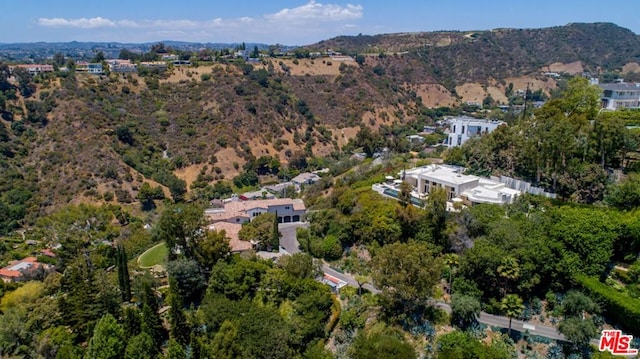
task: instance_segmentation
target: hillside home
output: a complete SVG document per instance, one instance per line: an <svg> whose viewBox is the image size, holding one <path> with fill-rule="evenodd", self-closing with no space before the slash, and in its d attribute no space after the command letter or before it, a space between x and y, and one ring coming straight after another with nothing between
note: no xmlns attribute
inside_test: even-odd
<svg viewBox="0 0 640 359"><path fill-rule="evenodd" d="M104 74L103 66L102 63L89 63L87 66L87 72L90 74Z"/></svg>
<svg viewBox="0 0 640 359"><path fill-rule="evenodd" d="M0 277L5 283L10 282L14 282L21 281L25 277L32 273L39 268L49 269L49 265L43 263L39 263L35 257L27 257L19 261L12 261L9 265L5 267L0 269Z"/></svg>
<svg viewBox="0 0 640 359"><path fill-rule="evenodd" d="M54 71L53 65L45 64L17 64L19 65L9 66L9 70L12 72L17 68L22 68L26 70L28 72L33 75L43 73L49 73Z"/></svg>
<svg viewBox="0 0 640 359"><path fill-rule="evenodd" d="M301 186L313 184L319 181L320 180L320 176L314 173L304 172L305 173L301 173L293 178L291 180L292 183L297 186Z"/></svg>
<svg viewBox="0 0 640 359"><path fill-rule="evenodd" d="M451 201L457 198L461 200L463 204L470 206L476 204L484 203L501 204L507 204L512 203L522 192L507 187L505 184L485 178L476 176L463 174L463 168L444 165L431 165L427 166L414 168L403 172L404 180L413 186L414 190L420 195L428 194L436 188L443 188L447 194L447 199Z"/></svg>
<svg viewBox="0 0 640 359"><path fill-rule="evenodd" d="M603 91L601 95L601 105L603 109L611 110L624 109L636 109L640 108L640 83L623 83L605 83L599 84Z"/></svg>
<svg viewBox="0 0 640 359"><path fill-rule="evenodd" d="M447 119L446 121L449 127L449 132L448 137L444 140L443 144L448 146L450 148L460 146L471 138L489 133L493 131L500 126L506 125L506 123L502 121L479 119L464 116L460 117L455 117Z"/></svg>
<svg viewBox="0 0 640 359"><path fill-rule="evenodd" d="M106 61L109 66L110 71L114 73L126 73L137 72L137 66L134 64L129 60L112 59Z"/></svg>
<svg viewBox="0 0 640 359"><path fill-rule="evenodd" d="M287 198L244 201L236 197L225 202L223 208L210 208L205 211L205 214L210 223L222 222L237 223L244 223L263 213L277 213L278 217L278 223L301 222L304 218L306 209L302 199L293 199Z"/></svg>

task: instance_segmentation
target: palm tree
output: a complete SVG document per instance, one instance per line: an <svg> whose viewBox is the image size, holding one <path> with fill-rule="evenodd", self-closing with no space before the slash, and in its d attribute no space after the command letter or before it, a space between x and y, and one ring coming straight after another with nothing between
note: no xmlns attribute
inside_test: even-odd
<svg viewBox="0 0 640 359"><path fill-rule="evenodd" d="M508 335L511 336L511 331L512 319L518 316L522 313L523 309L523 300L518 295L514 294L508 294L502 299L501 304L501 308L509 319Z"/></svg>
<svg viewBox="0 0 640 359"><path fill-rule="evenodd" d="M444 262L449 268L449 277L448 290L448 294L451 295L452 291L452 278L454 270L459 264L459 258L457 254L453 253L449 253L444 256Z"/></svg>
<svg viewBox="0 0 640 359"><path fill-rule="evenodd" d="M503 283L502 294L506 296L510 282L517 280L520 276L520 268L517 258L510 256L506 256L502 261L500 266L498 266L497 271L498 275L503 279Z"/></svg>

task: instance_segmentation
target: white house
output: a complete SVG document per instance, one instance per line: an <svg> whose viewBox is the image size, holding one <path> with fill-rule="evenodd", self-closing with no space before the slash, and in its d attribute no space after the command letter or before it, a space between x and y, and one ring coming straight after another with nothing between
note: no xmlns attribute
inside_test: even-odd
<svg viewBox="0 0 640 359"><path fill-rule="evenodd" d="M463 174L463 168L445 165L429 165L427 166L414 168L403 172L404 180L413 186L415 191L422 195L427 194L436 188L443 188L447 194L448 201L458 198L466 205L470 205L483 203L504 204L512 203L522 192L509 188L505 184L485 178L476 176Z"/></svg>
<svg viewBox="0 0 640 359"><path fill-rule="evenodd" d="M599 84L603 91L601 95L601 102L602 108L610 110L623 109L636 109L640 108L640 83L626 83L605 83Z"/></svg>
<svg viewBox="0 0 640 359"><path fill-rule="evenodd" d="M447 119L447 122L449 126L449 133L443 144L448 146L450 148L460 146L471 138L485 134L493 131L500 126L507 124L503 121L480 119L462 116L463 117L455 117Z"/></svg>
<svg viewBox="0 0 640 359"><path fill-rule="evenodd" d="M89 63L87 66L87 72L91 74L103 74L104 72L103 68L102 63Z"/></svg>

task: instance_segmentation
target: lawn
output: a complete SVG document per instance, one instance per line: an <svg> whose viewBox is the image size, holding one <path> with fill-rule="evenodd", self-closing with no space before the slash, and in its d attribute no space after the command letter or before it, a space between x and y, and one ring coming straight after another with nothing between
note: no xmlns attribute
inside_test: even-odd
<svg viewBox="0 0 640 359"><path fill-rule="evenodd" d="M143 253L139 256L138 261L139 266L143 268L147 268L151 267L155 265L162 265L166 263L168 255L168 249L165 243L163 242L149 249Z"/></svg>

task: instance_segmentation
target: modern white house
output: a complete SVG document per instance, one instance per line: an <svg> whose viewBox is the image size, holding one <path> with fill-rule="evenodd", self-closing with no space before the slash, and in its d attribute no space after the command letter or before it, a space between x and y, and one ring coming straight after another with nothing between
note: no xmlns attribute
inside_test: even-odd
<svg viewBox="0 0 640 359"><path fill-rule="evenodd" d="M640 83L626 83L622 82L620 83L605 83L599 84L603 91L601 95L601 104L602 108L610 110L625 109L636 109L640 108Z"/></svg>
<svg viewBox="0 0 640 359"><path fill-rule="evenodd" d="M103 68L102 63L89 63L87 66L87 72L90 74L103 74L104 72Z"/></svg>
<svg viewBox="0 0 640 359"><path fill-rule="evenodd" d="M454 201L456 198L464 204L468 206L481 203L508 204L513 202L517 196L521 195L521 191L509 188L503 183L486 178L470 175L463 174L463 168L439 164L414 168L403 172L404 180L413 186L414 190L420 195L428 194L436 188L441 188L445 190L449 201Z"/></svg>
<svg viewBox="0 0 640 359"><path fill-rule="evenodd" d="M449 129L448 137L444 140L443 144L450 148L460 146L471 138L489 133L493 131L500 126L507 125L503 121L479 119L463 116L461 117L454 117L446 119Z"/></svg>

